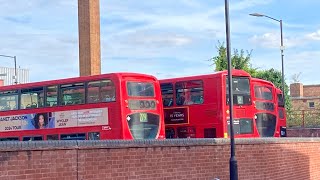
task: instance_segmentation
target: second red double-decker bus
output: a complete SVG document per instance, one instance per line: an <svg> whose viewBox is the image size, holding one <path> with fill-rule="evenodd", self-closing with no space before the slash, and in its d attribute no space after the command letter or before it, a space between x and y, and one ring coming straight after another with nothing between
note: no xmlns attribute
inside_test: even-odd
<svg viewBox="0 0 320 180"><path fill-rule="evenodd" d="M254 90L254 94L253 98L255 109L255 117L256 125L260 137L279 137L279 130L276 128L278 123L278 112L277 103L278 105L277 98L276 89L273 83L270 82L265 80L256 78L252 78L252 85Z"/></svg>
<svg viewBox="0 0 320 180"><path fill-rule="evenodd" d="M256 78L252 78L252 83L254 91L254 95L253 99L256 111L256 115L255 118L256 124L260 137L286 137L286 118L284 105L281 90L275 87L275 85L269 81L265 80Z"/></svg>
<svg viewBox="0 0 320 180"><path fill-rule="evenodd" d="M77 139L81 140L116 139L165 139L163 115L163 107L161 104L161 95L159 82L155 77L143 74L129 73L113 73L107 74L32 83L7 86L0 87L0 141L13 140L19 140L23 141L36 140L73 140Z"/></svg>
<svg viewBox="0 0 320 180"><path fill-rule="evenodd" d="M176 78L160 80L165 117L166 131L166 138L209 138L228 137L229 133L229 115L227 71L223 71L213 74ZM246 72L241 70L233 70L232 74L234 111L234 123L235 137L259 137L258 132L255 127L254 116L254 109L252 102L251 75Z"/></svg>

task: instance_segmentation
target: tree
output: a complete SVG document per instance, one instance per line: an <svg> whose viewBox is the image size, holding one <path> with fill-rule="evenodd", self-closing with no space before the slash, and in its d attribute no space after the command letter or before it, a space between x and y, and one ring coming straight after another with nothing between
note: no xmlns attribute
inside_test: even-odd
<svg viewBox="0 0 320 180"><path fill-rule="evenodd" d="M232 67L235 69L241 69L246 71L253 75L257 69L258 68L253 68L250 62L252 50L251 51L247 51L245 56L245 52L242 48L240 51L238 49L234 49L231 59ZM226 48L223 43L217 42L219 43L216 47L218 53L219 54L211 59L213 61L213 65L215 65L215 71L219 71L226 70L228 66L227 58L226 53Z"/></svg>

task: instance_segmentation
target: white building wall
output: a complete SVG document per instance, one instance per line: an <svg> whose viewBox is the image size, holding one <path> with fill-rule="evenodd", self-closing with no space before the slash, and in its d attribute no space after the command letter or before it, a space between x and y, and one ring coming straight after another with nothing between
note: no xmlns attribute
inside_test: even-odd
<svg viewBox="0 0 320 180"><path fill-rule="evenodd" d="M4 81L4 85L13 85L15 82L15 78L14 80L15 74L15 69L13 68L4 67L0 67L0 79L3 79ZM20 85L22 83L26 83L30 82L29 75L29 70L27 69L23 69L17 68L17 81Z"/></svg>

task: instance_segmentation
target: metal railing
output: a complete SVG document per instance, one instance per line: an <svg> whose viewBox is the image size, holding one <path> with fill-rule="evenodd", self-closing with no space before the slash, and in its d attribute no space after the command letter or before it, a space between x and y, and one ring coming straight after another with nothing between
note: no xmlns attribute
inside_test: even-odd
<svg viewBox="0 0 320 180"><path fill-rule="evenodd" d="M287 115L287 126L290 127L297 127L320 128L320 109L312 109L308 110L294 110Z"/></svg>

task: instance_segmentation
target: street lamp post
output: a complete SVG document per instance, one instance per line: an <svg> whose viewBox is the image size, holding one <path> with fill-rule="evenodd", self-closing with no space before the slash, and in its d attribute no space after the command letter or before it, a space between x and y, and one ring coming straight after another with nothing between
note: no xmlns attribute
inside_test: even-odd
<svg viewBox="0 0 320 180"><path fill-rule="evenodd" d="M253 13L248 15L259 17L265 17L271 19L280 23L280 33L281 37L280 44L281 57L282 65L282 94L284 102L286 101L285 96L285 90L284 73L284 53L283 36L282 23L282 19L276 19L272 17L262 14L258 13Z"/></svg>
<svg viewBox="0 0 320 180"><path fill-rule="evenodd" d="M228 71L228 83L229 101L229 105L230 125L230 138L231 150L231 154L229 162L230 178L230 180L238 180L238 172L237 161L235 155L235 141L234 137L233 118L233 101L232 82L232 72L231 53L230 33L229 10L229 4L228 0L225 0L225 13L226 33L226 45L227 51Z"/></svg>
<svg viewBox="0 0 320 180"><path fill-rule="evenodd" d="M15 82L13 83L17 84L18 83L17 80L17 69L16 56L1 55L0 55L2 57L13 58L14 59L14 63L15 75Z"/></svg>

